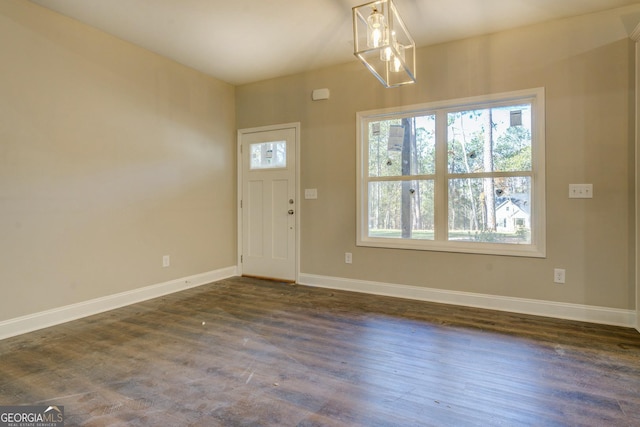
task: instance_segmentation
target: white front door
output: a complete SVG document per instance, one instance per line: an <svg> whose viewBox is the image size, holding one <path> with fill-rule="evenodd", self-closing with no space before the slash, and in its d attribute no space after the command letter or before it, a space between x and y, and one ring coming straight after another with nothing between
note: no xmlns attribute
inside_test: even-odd
<svg viewBox="0 0 640 427"><path fill-rule="evenodd" d="M296 156L298 125L290 127L241 130L239 134L240 151L242 168L241 181L240 219L241 223L240 255L241 269L243 275L291 281L296 281L296 231L297 227Z"/></svg>

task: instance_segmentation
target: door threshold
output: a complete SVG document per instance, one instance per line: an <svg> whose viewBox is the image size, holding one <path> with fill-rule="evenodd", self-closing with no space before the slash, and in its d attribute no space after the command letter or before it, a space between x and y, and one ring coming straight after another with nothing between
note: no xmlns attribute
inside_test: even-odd
<svg viewBox="0 0 640 427"><path fill-rule="evenodd" d="M270 277L251 275L247 275L243 274L242 277L257 279L283 283L291 284L295 284L295 280L283 279Z"/></svg>

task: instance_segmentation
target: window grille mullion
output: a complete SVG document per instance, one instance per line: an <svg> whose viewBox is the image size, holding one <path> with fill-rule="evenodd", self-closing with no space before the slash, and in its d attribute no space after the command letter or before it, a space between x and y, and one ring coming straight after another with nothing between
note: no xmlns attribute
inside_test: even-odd
<svg viewBox="0 0 640 427"><path fill-rule="evenodd" d="M443 110L436 113L436 167L435 190L435 228L434 232L436 241L446 241L448 237L448 215L447 154L447 114Z"/></svg>

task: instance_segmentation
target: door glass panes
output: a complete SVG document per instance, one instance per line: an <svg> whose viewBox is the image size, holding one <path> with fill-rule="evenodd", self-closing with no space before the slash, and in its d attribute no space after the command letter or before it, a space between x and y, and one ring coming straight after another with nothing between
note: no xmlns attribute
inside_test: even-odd
<svg viewBox="0 0 640 427"><path fill-rule="evenodd" d="M369 191L368 228L370 237L417 239L425 239L432 240L434 236L434 182L430 180L423 180L397 181L375 181L369 183Z"/></svg>
<svg viewBox="0 0 640 427"><path fill-rule="evenodd" d="M452 174L463 174L487 172L501 172L530 171L532 167L531 132L531 104L520 105L453 112L448 114L448 172Z"/></svg>
<svg viewBox="0 0 640 427"><path fill-rule="evenodd" d="M429 175L435 173L435 115L420 116L369 122L368 127L368 169L370 177L387 177L407 175Z"/></svg>
<svg viewBox="0 0 640 427"><path fill-rule="evenodd" d="M448 207L448 240L453 241L518 244L531 244L531 177L506 177L504 178L465 178L449 180L448 196L449 200Z"/></svg>
<svg viewBox="0 0 640 427"><path fill-rule="evenodd" d="M283 168L287 166L286 161L286 141L274 141L272 142L267 142L250 144L250 169L258 169Z"/></svg>

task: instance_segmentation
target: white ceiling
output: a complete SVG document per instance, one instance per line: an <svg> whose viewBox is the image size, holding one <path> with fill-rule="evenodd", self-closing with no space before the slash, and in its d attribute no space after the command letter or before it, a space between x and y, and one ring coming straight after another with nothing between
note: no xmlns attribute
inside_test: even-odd
<svg viewBox="0 0 640 427"><path fill-rule="evenodd" d="M30 0L36 3L232 84L243 84L353 60L351 8L368 0ZM639 0L395 0L396 6L418 47L560 18L637 4Z"/></svg>

